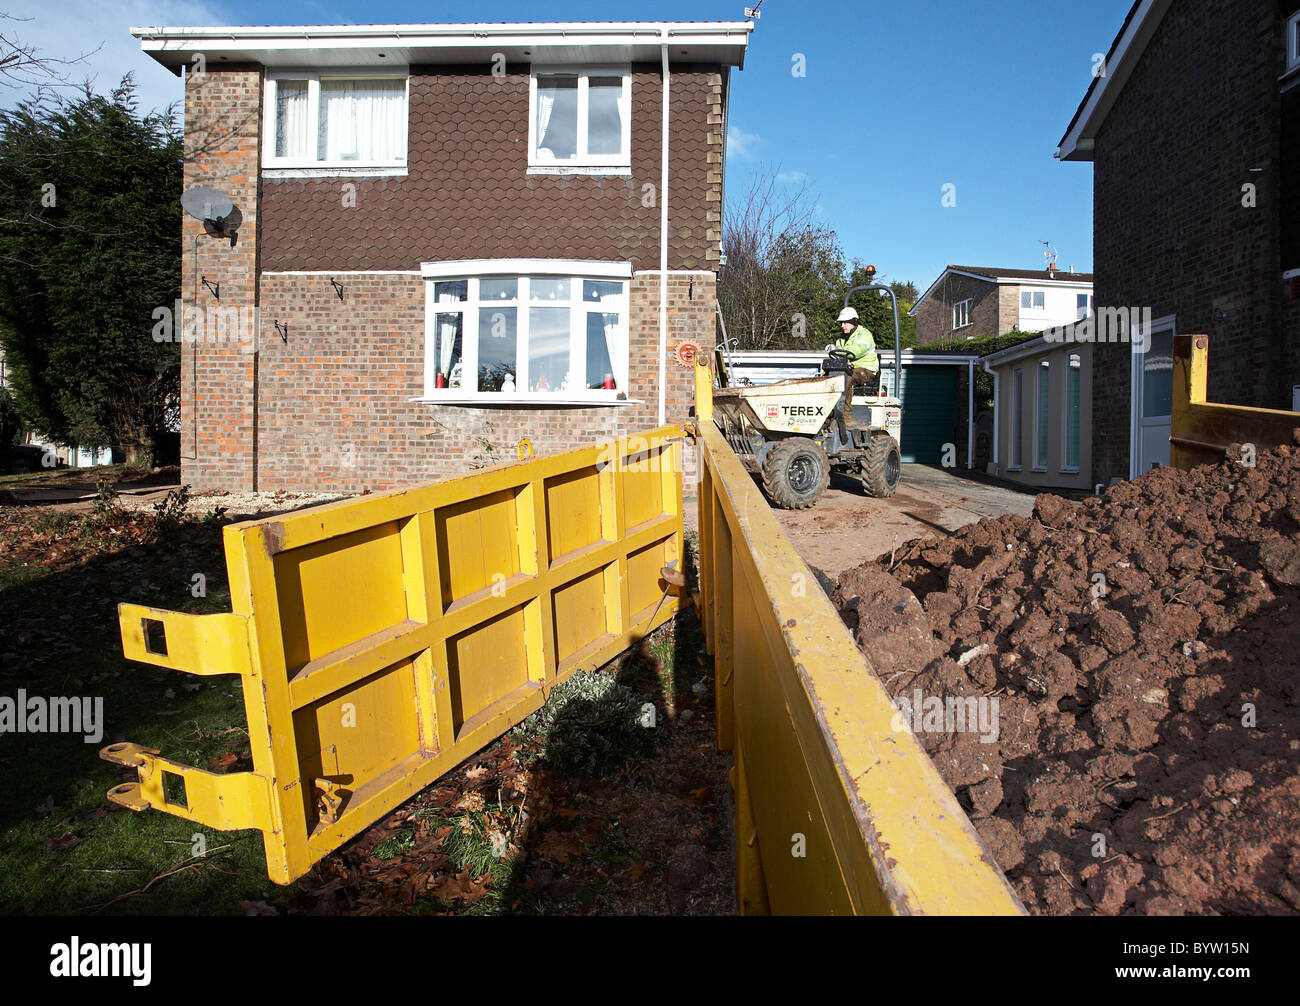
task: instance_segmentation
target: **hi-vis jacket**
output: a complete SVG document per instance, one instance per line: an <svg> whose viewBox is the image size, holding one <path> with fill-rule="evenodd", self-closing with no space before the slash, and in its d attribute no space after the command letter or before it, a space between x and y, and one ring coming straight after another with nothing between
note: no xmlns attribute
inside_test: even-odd
<svg viewBox="0 0 1300 1006"><path fill-rule="evenodd" d="M855 368L859 368L878 373L880 364L872 334L866 327L859 325L850 336L836 340L835 347L851 354L852 364Z"/></svg>

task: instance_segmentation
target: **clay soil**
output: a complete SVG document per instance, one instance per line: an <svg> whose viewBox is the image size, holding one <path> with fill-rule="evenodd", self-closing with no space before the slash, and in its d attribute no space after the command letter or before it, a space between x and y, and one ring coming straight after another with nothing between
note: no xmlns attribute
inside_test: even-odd
<svg viewBox="0 0 1300 1006"><path fill-rule="evenodd" d="M922 730L917 735L1030 913L1037 914L1296 914L1300 907L1300 449L1288 446L1261 453L1252 469L1230 460L1184 472L1161 468L1079 505L1053 495L1038 496L1032 517L988 517L945 539L925 538L841 575L833 599L872 665L894 697L980 697L998 702L998 732Z"/></svg>

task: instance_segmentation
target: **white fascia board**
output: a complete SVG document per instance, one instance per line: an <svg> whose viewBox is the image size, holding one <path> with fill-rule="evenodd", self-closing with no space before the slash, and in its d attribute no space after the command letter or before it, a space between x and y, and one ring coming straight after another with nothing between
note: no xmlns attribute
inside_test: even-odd
<svg viewBox="0 0 1300 1006"><path fill-rule="evenodd" d="M1033 339L989 354L981 358L982 362L987 366L1001 366L1013 361L1038 354L1046 349L1054 349L1060 346L1070 344L1071 340L1061 339L1049 342L1044 334Z"/></svg>
<svg viewBox="0 0 1300 1006"><path fill-rule="evenodd" d="M424 279L494 276L550 275L630 279L632 275L631 262L617 262L547 259L482 259L472 260L421 262L420 273Z"/></svg>
<svg viewBox="0 0 1300 1006"><path fill-rule="evenodd" d="M1070 287L1091 289L1094 284L1092 280L1068 280L1058 279L1016 278L1012 277L1004 278L999 277L996 281L999 285L1037 286Z"/></svg>
<svg viewBox="0 0 1300 1006"><path fill-rule="evenodd" d="M1105 76L1095 79L1071 128L1062 139L1054 157L1063 161L1092 161L1094 154L1096 133L1130 77L1137 63L1173 0L1140 0L1139 7L1114 47L1114 56L1105 65Z"/></svg>
<svg viewBox="0 0 1300 1006"><path fill-rule="evenodd" d="M141 40L141 49L163 64L177 69L188 62L191 54L204 53L211 67L218 60L251 61L267 66L343 65L349 62L383 66L377 55L381 52L395 64L486 61L499 51L512 62L529 61L539 56L565 63L597 56L607 59L622 56L637 60L657 58L665 36L670 39L671 59L742 65L752 22L631 22L597 23L561 23L509 24L490 23L460 24L184 27L134 26L129 32Z"/></svg>

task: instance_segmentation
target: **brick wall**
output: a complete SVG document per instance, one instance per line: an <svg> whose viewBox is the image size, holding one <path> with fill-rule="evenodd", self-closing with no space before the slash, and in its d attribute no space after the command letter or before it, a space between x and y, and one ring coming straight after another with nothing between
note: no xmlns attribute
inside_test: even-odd
<svg viewBox="0 0 1300 1006"><path fill-rule="evenodd" d="M182 296L186 311L201 310L206 323L201 339L182 342L181 456L184 480L197 486L218 485L246 488L255 484L256 420L253 393L255 359L249 339L212 340L216 330L217 310L248 312L256 306L259 280L258 201L261 124L261 69L255 66L234 66L215 72L188 75L186 81L184 187L207 186L226 192L242 215L237 244L205 234L201 222L185 215L182 231ZM205 275L220 292L219 302L200 282Z"/></svg>
<svg viewBox="0 0 1300 1006"><path fill-rule="evenodd" d="M1279 247L1282 187L1279 137L1282 112L1278 78L1284 70L1281 22L1277 0L1205 0L1173 4L1097 136L1094 172L1094 244L1097 306L1150 307L1154 318L1175 314L1177 331L1210 335L1209 398L1227 403L1289 408L1291 384L1300 383L1300 312L1284 298ZM1094 354L1094 482L1129 476L1130 347L1099 343ZM1256 207L1242 206L1243 184L1256 185Z"/></svg>
<svg viewBox="0 0 1300 1006"><path fill-rule="evenodd" d="M992 334L1001 334L1014 326L1016 315L1012 314L1004 329L1000 311L999 288L996 284L958 275L950 275L940 283L939 287L917 310L917 343L923 345L953 339ZM970 326L954 331L952 327L953 305L968 298L973 298Z"/></svg>
<svg viewBox="0 0 1300 1006"><path fill-rule="evenodd" d="M409 275L355 275L347 277L341 302L325 276L267 274L261 284L266 317L290 320L290 339L263 338L259 365L259 489L342 491L381 490L432 481L487 463L514 460L517 440L528 437L539 454L564 450L605 437L622 436L652 428L657 424L658 273L636 273L630 284L630 405L569 407L527 406L506 407L441 405L409 401L424 393L424 280ZM716 298L713 274L669 275L669 345L667 415L670 422L684 421L692 400L693 374L672 357L677 343L692 339L711 349Z"/></svg>

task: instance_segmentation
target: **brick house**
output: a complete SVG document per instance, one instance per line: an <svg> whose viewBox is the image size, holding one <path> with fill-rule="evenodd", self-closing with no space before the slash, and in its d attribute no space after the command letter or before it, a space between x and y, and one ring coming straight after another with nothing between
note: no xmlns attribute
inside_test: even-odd
<svg viewBox="0 0 1300 1006"><path fill-rule="evenodd" d="M1290 409L1300 376L1300 0L1181 0L1138 0L1132 7L1059 145L1058 158L1094 164L1094 251L1098 316L1124 308L1144 318L1130 339L1096 342L1093 364L1093 481L1135 477L1155 464L1168 464L1173 335L1178 332L1210 335L1209 399L1225 403Z"/></svg>
<svg viewBox="0 0 1300 1006"><path fill-rule="evenodd" d="M1036 271L949 265L909 310L916 319L917 344L921 345L986 335L1001 335L1016 331L1034 332L1069 324L1086 316L1092 306L1092 275L1056 269Z"/></svg>
<svg viewBox="0 0 1300 1006"><path fill-rule="evenodd" d="M215 187L230 197L240 217L236 241L211 236L213 226L187 217L183 237L181 478L197 488L358 490L391 488L433 480L491 460L514 459L516 441L528 437L539 454L685 419L691 398L690 344L713 347L730 70L742 67L751 23L508 24L132 29L147 54L185 78L185 187Z"/></svg>

